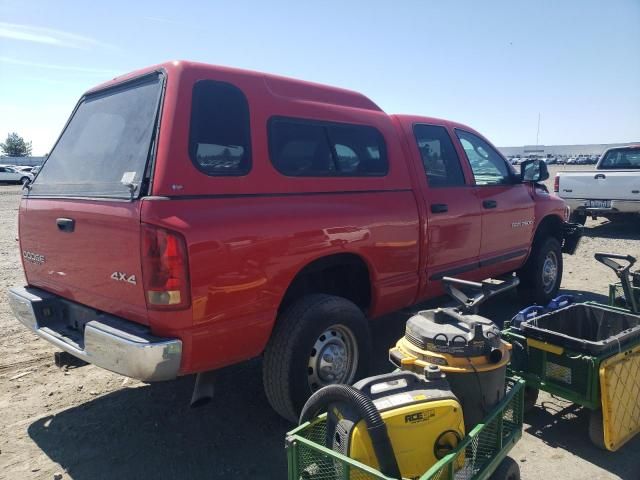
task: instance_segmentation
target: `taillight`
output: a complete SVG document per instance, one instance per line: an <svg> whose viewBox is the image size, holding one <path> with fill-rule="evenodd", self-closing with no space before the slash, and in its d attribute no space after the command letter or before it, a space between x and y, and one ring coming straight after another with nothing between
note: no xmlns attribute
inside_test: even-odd
<svg viewBox="0 0 640 480"><path fill-rule="evenodd" d="M180 234L162 228L149 225L142 225L142 270L146 301L149 309L180 309L187 308L190 304L188 265L187 251L185 241Z"/></svg>
<svg viewBox="0 0 640 480"><path fill-rule="evenodd" d="M556 193L560 192L559 191L559 175L556 175L554 181L554 187L553 191Z"/></svg>

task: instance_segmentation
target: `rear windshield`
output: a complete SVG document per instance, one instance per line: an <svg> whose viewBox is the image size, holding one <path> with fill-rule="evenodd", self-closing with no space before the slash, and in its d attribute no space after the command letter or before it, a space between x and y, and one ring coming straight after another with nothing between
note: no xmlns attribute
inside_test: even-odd
<svg viewBox="0 0 640 480"><path fill-rule="evenodd" d="M29 195L98 197L107 198L136 198L140 191L155 129L158 108L162 87L162 75L154 74L129 84L90 95L82 100L33 184Z"/></svg>
<svg viewBox="0 0 640 480"><path fill-rule="evenodd" d="M608 151L601 161L598 167L600 169L640 169L640 148L636 148L632 149L617 149Z"/></svg>

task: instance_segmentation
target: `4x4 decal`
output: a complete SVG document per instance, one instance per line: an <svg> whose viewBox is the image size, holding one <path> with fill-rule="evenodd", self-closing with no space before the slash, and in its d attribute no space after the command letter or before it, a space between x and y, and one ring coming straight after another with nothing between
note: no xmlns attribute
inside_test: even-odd
<svg viewBox="0 0 640 480"><path fill-rule="evenodd" d="M129 283L135 285L137 284L136 276L134 275L130 275L130 276L123 272L118 272L116 271L111 274L110 278L117 281L121 281Z"/></svg>

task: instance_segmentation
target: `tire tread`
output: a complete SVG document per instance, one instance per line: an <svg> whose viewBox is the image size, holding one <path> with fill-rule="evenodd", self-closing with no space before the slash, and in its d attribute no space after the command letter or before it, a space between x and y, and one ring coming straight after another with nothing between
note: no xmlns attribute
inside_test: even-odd
<svg viewBox="0 0 640 480"><path fill-rule="evenodd" d="M306 321L309 311L324 307L344 309L347 305L361 312L356 305L343 298L325 294L312 294L304 297L286 309L276 324L270 340L264 354L263 365L263 380L265 392L270 404L277 413L290 421L297 422L297 410L292 401L291 387L288 375L291 370L293 357L290 353L303 332L309 325Z"/></svg>

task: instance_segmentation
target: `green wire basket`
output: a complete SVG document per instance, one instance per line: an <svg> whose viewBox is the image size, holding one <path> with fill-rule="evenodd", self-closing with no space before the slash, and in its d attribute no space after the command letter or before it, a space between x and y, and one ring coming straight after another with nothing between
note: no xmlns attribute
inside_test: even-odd
<svg viewBox="0 0 640 480"><path fill-rule="evenodd" d="M488 479L522 435L524 381L517 378L507 378L507 394L490 414L465 437L456 450L444 457L420 477L420 480L481 480ZM326 416L323 415L298 427L287 434L286 441L289 480L392 480L375 469L333 451L325 446Z"/></svg>
<svg viewBox="0 0 640 480"><path fill-rule="evenodd" d="M619 282L617 283L613 283L609 285L609 306L621 308L629 310L631 305L624 301L624 291L621 283ZM631 289L632 293L635 297L637 305L640 305L640 287L632 286Z"/></svg>

